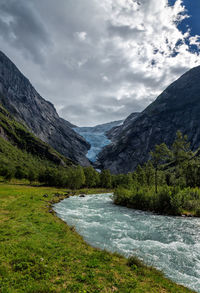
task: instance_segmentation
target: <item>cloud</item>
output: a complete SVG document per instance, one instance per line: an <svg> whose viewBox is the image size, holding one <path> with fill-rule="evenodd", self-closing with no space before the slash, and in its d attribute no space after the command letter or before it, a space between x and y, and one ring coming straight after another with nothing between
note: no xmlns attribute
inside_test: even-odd
<svg viewBox="0 0 200 293"><path fill-rule="evenodd" d="M87 33L85 32L79 32L75 33L75 34L80 41L85 41L87 36Z"/></svg>
<svg viewBox="0 0 200 293"><path fill-rule="evenodd" d="M199 36L192 36L189 29L184 35L178 28L178 24L188 16L185 8L181 0L177 0L174 6L169 6L167 0L142 0L138 1L130 0L76 0L61 0L56 5L54 0L35 0L31 1L21 0L2 0L0 6L0 36L1 48L16 64L33 83L42 96L54 103L60 114L65 118L75 124L82 125L91 125L124 118L133 112L142 110L152 101L173 81L188 69L199 64L199 56L198 49L200 45Z"/></svg>
<svg viewBox="0 0 200 293"><path fill-rule="evenodd" d="M15 47L15 49L21 50L27 57L33 58L33 62L43 62L43 50L49 46L50 42L49 37L41 18L38 17L37 12L34 8L29 1L15 0L10 1L8 0L2 0L0 4L0 28L1 34L6 42L11 46Z"/></svg>

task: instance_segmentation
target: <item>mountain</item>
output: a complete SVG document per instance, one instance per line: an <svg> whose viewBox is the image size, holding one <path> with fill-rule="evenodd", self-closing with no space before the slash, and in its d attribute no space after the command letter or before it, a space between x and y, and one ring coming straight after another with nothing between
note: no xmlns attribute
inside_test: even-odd
<svg viewBox="0 0 200 293"><path fill-rule="evenodd" d="M129 115L124 121L124 122L119 125L112 128L108 131L107 130L107 135L109 139L111 139L112 142L116 141L124 134L122 133L126 133L126 136L129 131L129 125L131 125L134 120L138 117L139 113L137 112Z"/></svg>
<svg viewBox="0 0 200 293"><path fill-rule="evenodd" d="M70 123L59 117L53 105L41 97L28 80L17 68L6 55L0 51L0 103L20 122L27 126L31 132L42 140L50 145L66 157L85 166L90 164L88 159L85 156L90 146L85 140L72 129L73 125Z"/></svg>
<svg viewBox="0 0 200 293"><path fill-rule="evenodd" d="M196 150L200 145L200 65L187 72L176 81L169 86L159 97L134 119L128 122L125 129L120 131L116 141L115 139L112 144L106 147L99 155L99 164L101 168L109 169L114 173L126 173L135 169L138 164L142 164L150 158L149 152L154 149L155 145L164 142L169 146L171 145L175 137L176 131L178 130L187 135L189 140L191 143L192 150Z"/></svg>
<svg viewBox="0 0 200 293"><path fill-rule="evenodd" d="M84 138L91 146L86 156L91 162L95 163L97 159L98 154L100 153L103 148L111 143L111 139L108 139L107 133L124 122L121 119L120 121L116 121L99 125L92 127L77 127L73 129Z"/></svg>
<svg viewBox="0 0 200 293"><path fill-rule="evenodd" d="M28 130L25 126L15 120L10 113L6 110L0 105L0 160L3 158L13 160L13 157L17 161L21 162L22 157L28 159L26 158L30 158L36 161L39 159L45 162L46 161L51 162L52 164L64 166L73 166L73 162L58 153L51 147L36 137L30 132ZM27 155L30 154L30 156Z"/></svg>

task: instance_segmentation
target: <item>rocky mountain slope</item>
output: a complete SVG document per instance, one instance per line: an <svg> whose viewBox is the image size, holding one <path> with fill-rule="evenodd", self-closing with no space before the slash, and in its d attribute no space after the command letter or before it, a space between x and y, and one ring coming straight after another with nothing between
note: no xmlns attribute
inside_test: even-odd
<svg viewBox="0 0 200 293"><path fill-rule="evenodd" d="M17 68L10 60L7 56L0 51L0 101L5 108L19 121L25 124L30 130L33 133L42 140L50 145L66 157L70 158L70 159L83 165L88 165L90 164L88 160L85 156L90 146L85 140L72 129L73 125L59 117L53 105L41 97L28 80Z"/></svg>
<svg viewBox="0 0 200 293"><path fill-rule="evenodd" d="M28 131L25 126L15 120L9 112L7 111L0 105L0 160L3 155L5 157L4 151L9 149L13 153L21 151L21 153L28 153L32 155L37 158L51 162L57 165L66 166L72 166L73 162L58 153L51 147L45 143Z"/></svg>
<svg viewBox="0 0 200 293"><path fill-rule="evenodd" d="M140 113L136 112L131 114L124 120L124 122L120 124L122 125L118 125L112 128L108 131L107 132L107 137L113 142L119 140L123 132L128 132L125 134L128 134L129 130L129 126L133 123Z"/></svg>
<svg viewBox="0 0 200 293"><path fill-rule="evenodd" d="M87 142L91 145L91 147L86 155L89 160L94 163L96 162L98 154L100 153L103 148L104 147L111 143L111 140L108 138L107 133L113 129L117 128L119 125L123 123L123 120L119 120L121 121L116 121L99 125L92 127L78 127L74 128L75 131L83 137L84 137Z"/></svg>
<svg viewBox="0 0 200 293"><path fill-rule="evenodd" d="M115 141L103 150L99 156L99 162L101 167L110 169L114 173L120 173L132 171L135 169L138 164L142 164L149 159L149 152L153 149L155 145L164 142L168 145L171 145L175 137L176 131L179 130L188 136L193 150L197 149L200 145L200 65L187 72L176 81L169 86L159 97L134 119L130 121L124 130L122 130Z"/></svg>

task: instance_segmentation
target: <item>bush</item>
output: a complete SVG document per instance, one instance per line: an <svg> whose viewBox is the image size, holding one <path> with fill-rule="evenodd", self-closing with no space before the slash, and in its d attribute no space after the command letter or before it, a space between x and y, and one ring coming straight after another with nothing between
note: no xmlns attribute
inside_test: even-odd
<svg viewBox="0 0 200 293"><path fill-rule="evenodd" d="M142 261L138 259L138 258L134 256L130 256L128 259L127 264L128 266L134 268L134 269L137 268L142 268L146 266L142 263Z"/></svg>
<svg viewBox="0 0 200 293"><path fill-rule="evenodd" d="M132 194L131 190L129 190L121 186L119 186L115 191L113 196L113 200L115 204L120 205L126 206L130 201L131 194Z"/></svg>

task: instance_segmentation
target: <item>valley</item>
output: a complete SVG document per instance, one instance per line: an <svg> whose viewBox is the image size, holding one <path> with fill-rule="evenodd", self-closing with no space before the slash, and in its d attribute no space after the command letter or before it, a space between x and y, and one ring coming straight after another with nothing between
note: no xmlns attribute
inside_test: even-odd
<svg viewBox="0 0 200 293"><path fill-rule="evenodd" d="M79 127L73 128L75 132L76 132L80 135L90 144L90 148L86 156L92 163L96 162L98 158L98 154L103 150L103 148L111 143L111 141L108 137L107 133L114 128L118 128L123 122L123 120L119 120L121 121L116 121L92 127Z"/></svg>
<svg viewBox="0 0 200 293"><path fill-rule="evenodd" d="M42 98L30 82L4 53L0 52L0 216L1 243L0 286L4 292L75 292L85 293L108 292L148 292L200 292L199 273L199 257L200 175L200 126L199 122L200 100L200 66L196 67L187 72L168 87L157 99L141 112L133 111L126 119L89 127L79 127L60 117L53 104ZM57 218L55 212L66 224ZM81 193L81 197L74 196Z"/></svg>

